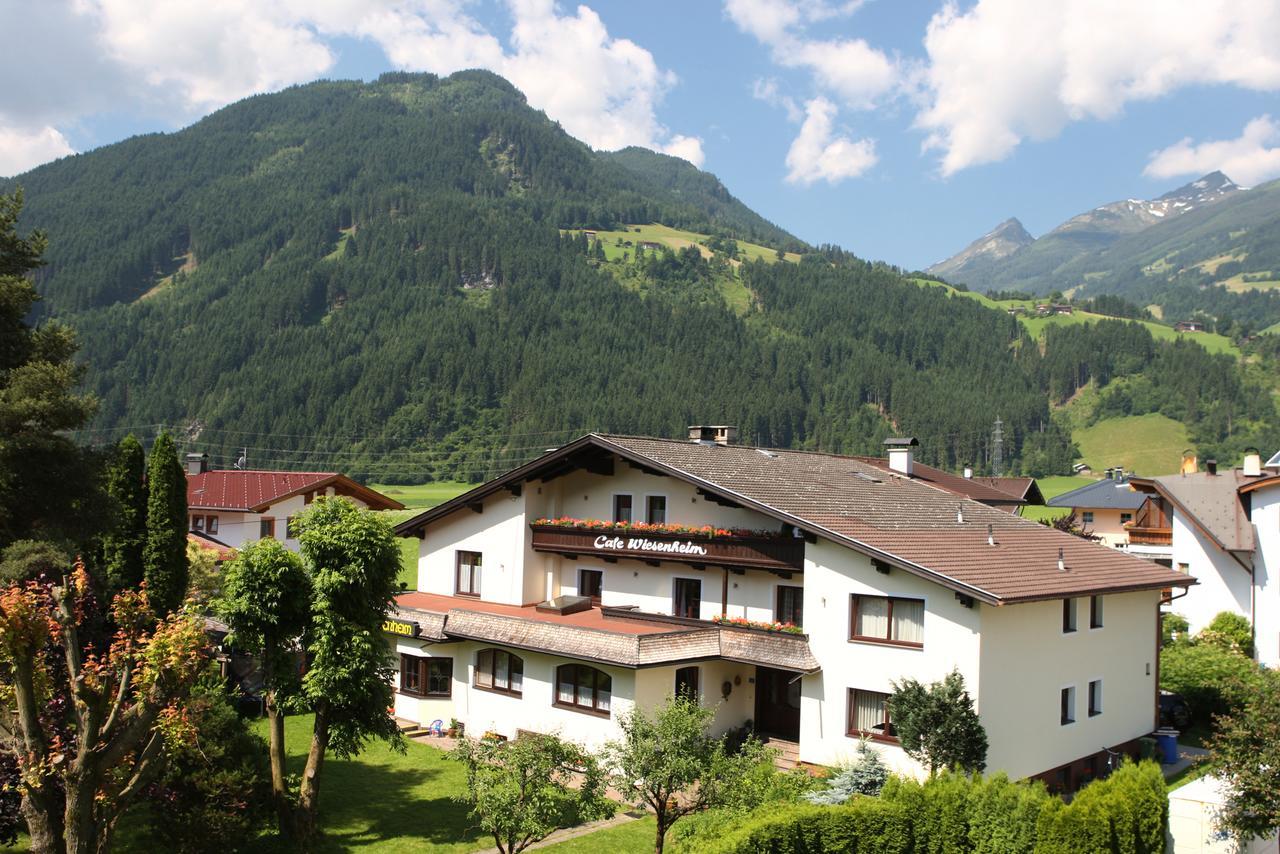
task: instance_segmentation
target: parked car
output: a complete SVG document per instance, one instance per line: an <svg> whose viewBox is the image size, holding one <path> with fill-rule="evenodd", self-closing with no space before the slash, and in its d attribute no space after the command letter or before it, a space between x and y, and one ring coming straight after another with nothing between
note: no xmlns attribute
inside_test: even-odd
<svg viewBox="0 0 1280 854"><path fill-rule="evenodd" d="M1180 729L1185 729L1191 721L1190 709L1182 696L1176 693L1162 690L1159 697L1160 713L1160 722L1162 726L1173 727Z"/></svg>

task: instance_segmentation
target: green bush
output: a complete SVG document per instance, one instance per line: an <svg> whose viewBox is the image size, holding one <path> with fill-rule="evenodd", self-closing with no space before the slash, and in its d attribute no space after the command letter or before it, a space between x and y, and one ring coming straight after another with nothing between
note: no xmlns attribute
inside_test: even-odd
<svg viewBox="0 0 1280 854"><path fill-rule="evenodd" d="M1228 650L1238 652L1248 657L1253 658L1253 638L1252 627L1247 618L1233 612L1224 611L1219 613L1198 636L1198 641L1215 645Z"/></svg>
<svg viewBox="0 0 1280 854"><path fill-rule="evenodd" d="M1093 782L1080 791L1069 805L1049 794L1041 783L1011 782L1003 773L986 780L947 773L923 782L892 776L878 797L858 796L845 805L769 804L745 815L712 810L673 832L672 851L690 854L795 854L883 852L898 854L1157 854L1163 850L1168 814L1164 780L1158 765L1123 763L1109 778Z"/></svg>
<svg viewBox="0 0 1280 854"><path fill-rule="evenodd" d="M1236 705L1241 689L1260 678L1260 670L1257 664L1242 654L1212 643L1195 642L1176 644L1160 651L1160 688L1181 694L1186 701L1195 720L1207 724L1213 715L1224 713Z"/></svg>

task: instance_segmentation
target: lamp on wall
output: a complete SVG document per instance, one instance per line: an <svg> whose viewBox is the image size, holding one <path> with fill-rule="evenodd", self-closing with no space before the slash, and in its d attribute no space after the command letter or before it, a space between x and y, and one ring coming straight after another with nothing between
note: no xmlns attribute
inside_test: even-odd
<svg viewBox="0 0 1280 854"><path fill-rule="evenodd" d="M733 688L733 684L727 680L721 685L722 696L725 700L729 697Z"/></svg>

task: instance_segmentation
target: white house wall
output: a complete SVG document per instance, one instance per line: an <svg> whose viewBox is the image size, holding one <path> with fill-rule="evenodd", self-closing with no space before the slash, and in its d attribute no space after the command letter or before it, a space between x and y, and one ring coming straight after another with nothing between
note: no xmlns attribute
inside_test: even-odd
<svg viewBox="0 0 1280 854"><path fill-rule="evenodd" d="M937 681L958 667L972 696L979 701L979 635L982 613L958 603L953 592L898 568L883 576L874 569L869 558L822 539L806 547L805 570L804 621L813 654L824 667L819 673L805 677L802 683L800 760L826 766L854 758L858 740L846 735L848 692L849 688L892 693L892 683L909 677L923 682ZM923 650L850 641L850 597L854 594L893 596L924 599L925 605ZM919 767L895 746L873 743L893 769L915 773Z"/></svg>
<svg viewBox="0 0 1280 854"><path fill-rule="evenodd" d="M1210 541L1180 513L1175 513L1172 523L1173 567L1178 570L1185 564L1189 573L1200 582L1189 588L1187 595L1171 603L1170 610L1187 618L1193 634L1205 628L1219 612L1230 611L1251 619L1251 588L1253 584L1250 571Z"/></svg>
<svg viewBox="0 0 1280 854"><path fill-rule="evenodd" d="M1280 484L1251 492L1252 510L1251 515L1257 546L1253 561L1255 593L1255 644L1258 660L1271 667L1280 666Z"/></svg>
<svg viewBox="0 0 1280 854"><path fill-rule="evenodd" d="M525 519L525 499L502 491L485 499L480 513L463 509L431 524L419 546L419 590L452 596L456 591L456 551L472 551L482 553L480 596L487 601L516 605L526 604L523 573L525 560L524 537L527 527Z"/></svg>
<svg viewBox="0 0 1280 854"><path fill-rule="evenodd" d="M1103 596L1103 628L1089 629L1089 598L1077 598L1077 631L1062 633L1062 600L982 608L980 716L990 740L988 771L1005 770L1014 778L1045 772L1078 758L1150 733L1154 726L1157 591ZM1060 721L1062 687L1076 687L1076 722L1063 726ZM1102 679L1102 715L1088 716L1088 684Z"/></svg>

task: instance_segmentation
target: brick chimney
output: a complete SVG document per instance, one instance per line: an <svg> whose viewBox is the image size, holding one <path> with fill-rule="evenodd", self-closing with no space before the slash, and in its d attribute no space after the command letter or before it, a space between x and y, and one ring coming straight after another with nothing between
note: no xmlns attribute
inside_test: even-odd
<svg viewBox="0 0 1280 854"><path fill-rule="evenodd" d="M913 476L914 464L914 448L919 446L918 440L913 437L888 438L883 442L888 451L889 466L891 470L909 477Z"/></svg>

